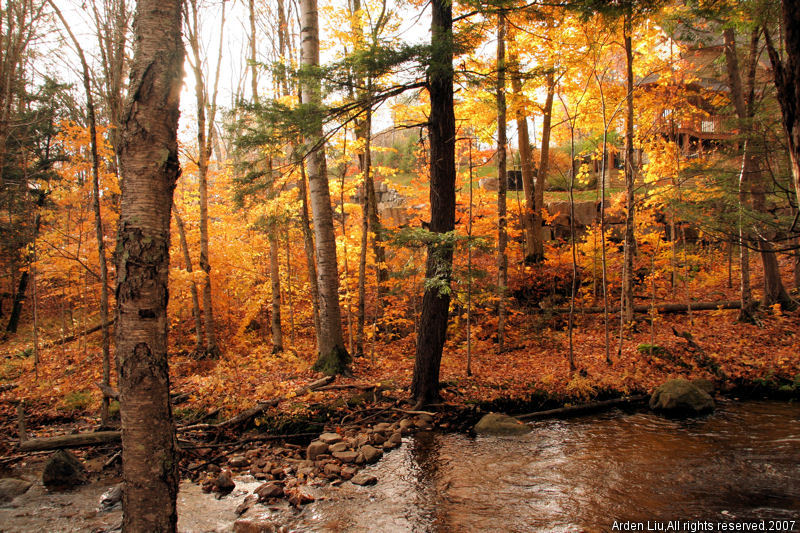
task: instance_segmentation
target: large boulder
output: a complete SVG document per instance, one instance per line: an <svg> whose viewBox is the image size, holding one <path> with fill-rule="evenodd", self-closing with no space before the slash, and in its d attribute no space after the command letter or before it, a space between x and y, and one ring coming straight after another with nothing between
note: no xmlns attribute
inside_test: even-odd
<svg viewBox="0 0 800 533"><path fill-rule="evenodd" d="M531 427L527 425L515 418L501 413L489 413L481 418L474 428L475 432L479 434L496 435L517 435L527 433L531 431Z"/></svg>
<svg viewBox="0 0 800 533"><path fill-rule="evenodd" d="M707 413L714 410L715 405L711 396L695 384L685 379L672 379L659 386L653 393L650 399L649 405L651 409L673 416L692 416Z"/></svg>
<svg viewBox="0 0 800 533"><path fill-rule="evenodd" d="M32 486L31 482L25 480L13 478L2 478L0 481L0 503L4 503L12 500L16 497L24 493Z"/></svg>
<svg viewBox="0 0 800 533"><path fill-rule="evenodd" d="M59 450L52 454L45 466L42 476L43 483L48 489L55 490L65 490L70 489L86 481L86 470L78 458L68 451L63 450Z"/></svg>

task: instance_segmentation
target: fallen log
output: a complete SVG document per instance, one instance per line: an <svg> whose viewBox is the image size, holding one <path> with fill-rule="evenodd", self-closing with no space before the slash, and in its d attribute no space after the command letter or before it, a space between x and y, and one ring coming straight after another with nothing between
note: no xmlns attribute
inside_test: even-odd
<svg viewBox="0 0 800 533"><path fill-rule="evenodd" d="M517 419L525 421L552 418L579 416L618 407L636 405L646 402L650 397L646 395L639 395L628 397L609 400L580 405L535 412L516 416Z"/></svg>
<svg viewBox="0 0 800 533"><path fill-rule="evenodd" d="M29 439L19 444L17 449L22 452L38 451L101 445L104 444L117 442L121 440L121 431L101 431L99 432L83 433L57 436L53 437L39 438Z"/></svg>
<svg viewBox="0 0 800 533"><path fill-rule="evenodd" d="M248 409L233 417L217 424L195 424L177 428L179 432L187 431L202 430L206 431L211 430L219 430L234 427L248 421L272 407L276 406L282 401L291 397L301 396L309 392L329 384L334 380L334 376L327 376L304 386L299 388L294 391L293 395L284 397L276 398L265 402L261 402L252 408Z"/></svg>
<svg viewBox="0 0 800 533"><path fill-rule="evenodd" d="M655 305L655 309L660 313L684 313L688 312L691 306L691 311L711 311L721 309L740 309L741 305L740 301L720 301L718 302L694 302L690 304L684 303L663 303ZM570 308L531 308L531 312L540 313L554 313L561 314L570 312ZM604 307L584 307L574 309L575 314L595 314L604 312ZM651 305L634 305L634 311L638 313L649 313L651 310ZM609 308L609 313L612 313L619 309Z"/></svg>
<svg viewBox="0 0 800 533"><path fill-rule="evenodd" d="M369 384L333 384L320 387L316 389L317 391L340 390L352 389L365 390L371 390L379 387L379 385Z"/></svg>

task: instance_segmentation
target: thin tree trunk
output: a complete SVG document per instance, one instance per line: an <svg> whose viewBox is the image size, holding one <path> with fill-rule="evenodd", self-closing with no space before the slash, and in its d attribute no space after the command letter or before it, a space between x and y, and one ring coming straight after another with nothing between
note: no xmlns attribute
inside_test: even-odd
<svg viewBox="0 0 800 533"><path fill-rule="evenodd" d="M301 199L301 208L300 212L301 228L303 235L310 295L311 296L312 308L317 344L317 349L319 352L321 328L320 323L319 300L319 292L317 278L317 273L315 255L315 247L313 235L310 224L307 187L305 169L305 164L301 160L300 165L301 176L299 182L299 187Z"/></svg>
<svg viewBox="0 0 800 533"><path fill-rule="evenodd" d="M279 263L279 256L277 232L277 227L271 227L269 230L270 264L271 292L272 299L271 308L271 328L273 347L273 353L279 353L284 350L281 323L281 293Z"/></svg>
<svg viewBox="0 0 800 533"><path fill-rule="evenodd" d="M635 199L634 195L635 179L633 139L634 133L634 80L633 73L632 26L630 9L625 15L624 26L625 33L624 38L626 57L626 81L627 103L625 145L626 218L625 223L625 229L621 313L623 322L628 323L632 322L634 318L633 307L633 260L636 246L634 230L635 226Z"/></svg>
<svg viewBox="0 0 800 533"><path fill-rule="evenodd" d="M363 128L359 136L363 138L364 146L364 152L360 155L361 171L364 177L362 208L362 226L361 245L359 261L358 310L356 336L356 356L364 356L364 330L366 318L366 263L368 236L369 233L372 201L369 194L367 183L370 182L373 196L374 198L374 184L372 184L371 165L371 127L372 111L370 106L366 112ZM377 284L380 286L380 279Z"/></svg>
<svg viewBox="0 0 800 533"><path fill-rule="evenodd" d="M496 94L497 116L497 131L498 193L497 200L498 222L497 269L498 323L497 339L499 352L503 352L505 348L505 333L506 305L505 298L508 274L507 269L508 260L506 254L507 238L507 156L505 76L506 72L505 51L506 25L505 15L501 12L498 16L497 36L497 71Z"/></svg>
<svg viewBox="0 0 800 533"><path fill-rule="evenodd" d="M290 343L293 347L295 344L295 323L293 297L293 289L292 285L293 273L291 265L291 249L290 242L289 227L287 226L285 234L286 236L286 249L285 247L286 259L287 285L286 293L289 310L290 326Z"/></svg>
<svg viewBox="0 0 800 533"><path fill-rule="evenodd" d="M602 151L601 164L601 186L600 209L601 256L602 278L603 307L604 329L604 339L605 359L607 364L611 366L610 347L609 309L608 294L607 268L606 225L606 219L605 215L606 205L606 194L608 167L608 131L609 123L607 117L606 101L601 82L595 70L594 74L600 95L603 121Z"/></svg>
<svg viewBox="0 0 800 533"><path fill-rule="evenodd" d="M139 0L137 8L136 47L131 70L130 93L122 123L120 156L122 195L117 244L117 299L116 346L123 440L123 532L174 532L177 528L178 457L174 426L169 398L169 377L167 351L168 320L167 316L171 210L174 187L180 173L177 138L180 93L182 88L183 44L181 38L181 5L179 0Z"/></svg>
<svg viewBox="0 0 800 533"><path fill-rule="evenodd" d="M471 330L472 306L472 248L473 214L473 190L474 184L472 146L472 137L468 137L469 147L469 200L467 230L467 322L466 326L467 344L467 367L466 372L468 377L472 375L472 353Z"/></svg>
<svg viewBox="0 0 800 533"><path fill-rule="evenodd" d="M101 291L100 302L100 320L103 325L102 332L102 383L106 386L110 386L110 338L107 324L109 316L108 271L105 249L104 234L100 207L99 168L99 160L94 100L92 91L90 71L83 50L67 22L53 1L48 0L69 35L78 53L82 67L83 83L87 102L87 117L89 125L90 145L92 160L92 203L99 262ZM109 398L104 394L101 405L101 423L104 428L109 422Z"/></svg>
<svg viewBox="0 0 800 533"><path fill-rule="evenodd" d="M12 308L6 328L6 333L16 333L18 328L19 320L21 316L23 306L29 278L29 271L22 272L19 279L16 292L14 293L12 301Z"/></svg>
<svg viewBox="0 0 800 533"><path fill-rule="evenodd" d="M193 278L190 283L190 291L192 302L192 311L195 324L195 334L196 340L194 353L198 356L202 354L204 347L202 318L200 310L198 288ZM185 269L188 273L192 273L193 269L184 223L177 210L173 210L173 214L178 230L180 244L184 261Z"/></svg>
<svg viewBox="0 0 800 533"><path fill-rule="evenodd" d="M340 223L342 231L343 263L343 269L345 312L345 318L347 330L348 346L348 352L354 353L355 343L352 307L352 299L349 290L349 263L347 242L348 236L346 220L347 216L345 209L345 180L347 172L347 163L341 164L340 183L340 198L339 198L341 210ZM347 153L347 133L345 128L344 136L345 140L343 147L343 154Z"/></svg>
<svg viewBox="0 0 800 533"><path fill-rule="evenodd" d="M537 238L534 226L535 196L533 162L527 120L525 110L519 106L515 114L518 134L518 147L522 179L522 184L525 201L525 209L522 215L522 222L525 233L525 239L528 244L527 254L524 262L532 262L534 242ZM517 58L512 56L510 62L513 66L511 73L511 83L514 96L519 99L523 98L520 68ZM539 233L539 241L541 241L541 227Z"/></svg>
<svg viewBox="0 0 800 533"><path fill-rule="evenodd" d="M191 23L188 27L188 36L193 55L192 67L194 72L197 115L198 179L200 217L199 223L200 237L200 255L199 266L205 275L202 286L202 293L206 348L206 355L213 358L219 355L213 306L211 268L209 255L208 178L211 142L214 133L213 124L216 107L216 80L213 93L209 98L203 76L198 34L199 30L197 0L188 0L191 7ZM217 62L216 77L218 81L221 62L222 42L222 31L220 31L220 55ZM224 27L224 15L225 3L222 8L221 27ZM210 114L206 121L206 106L209 106Z"/></svg>
<svg viewBox="0 0 800 533"><path fill-rule="evenodd" d="M308 154L307 159L310 194L313 215L316 251L320 317L319 356L314 368L329 375L341 374L348 371L350 357L344 345L338 293L339 285L336 246L324 144L320 144ZM302 65L313 68L319 65L319 30L317 4L316 0L300 0L301 16ZM307 80L302 84L303 102L316 107L321 105L320 81ZM324 137L321 120L313 125L313 136L306 141L311 146L321 143Z"/></svg>
<svg viewBox="0 0 800 533"><path fill-rule="evenodd" d="M431 29L432 53L428 85L430 97L429 131L430 143L430 197L431 215L430 230L436 237L443 238L442 234L453 231L455 223L455 124L453 100L453 61L452 3L446 0L432 0L432 14ZM428 245L428 255L426 263L426 287L424 292L411 389L411 396L419 406L437 401L439 397L439 371L446 335L450 298L449 284L452 273L453 243L445 241Z"/></svg>
<svg viewBox="0 0 800 533"><path fill-rule="evenodd" d="M531 256L529 260L535 263L542 262L544 258L543 225L542 211L544 207L544 192L546 185L547 174L549 170L549 158L550 140L552 125L552 114L556 83L555 74L550 70L546 76L546 84L547 90L543 116L540 157L539 166L537 170L534 191L535 207L533 215L533 224L534 238L531 243Z"/></svg>
<svg viewBox="0 0 800 533"><path fill-rule="evenodd" d="M751 293L749 249L746 245L747 237L743 219L744 210L747 203L747 161L748 143L745 142L743 150L741 170L738 182L738 193L739 205L738 220L740 263L740 312L738 320L749 322L753 321L752 312L752 297Z"/></svg>
<svg viewBox="0 0 800 533"><path fill-rule="evenodd" d="M276 222L272 221L269 225L268 232L270 268L271 294L271 333L273 345L273 353L280 353L284 350L281 323L281 312L280 303L281 293L278 250L278 240ZM256 33L254 0L249 0L250 48L251 88L254 102L259 102L258 83ZM272 156L267 157L267 179L269 183L274 182ZM279 93L279 88L275 87L275 93ZM283 6L278 6L281 11Z"/></svg>

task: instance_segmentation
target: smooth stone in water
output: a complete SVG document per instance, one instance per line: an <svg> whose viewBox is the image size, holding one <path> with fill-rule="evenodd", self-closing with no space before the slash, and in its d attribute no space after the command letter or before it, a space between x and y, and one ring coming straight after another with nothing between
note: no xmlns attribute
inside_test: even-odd
<svg viewBox="0 0 800 533"><path fill-rule="evenodd" d="M63 490L69 489L86 481L86 470L80 461L70 452L63 450L57 450L50 458L46 464L42 476L43 483L48 489Z"/></svg>
<svg viewBox="0 0 800 533"><path fill-rule="evenodd" d="M4 478L0 480L0 503L7 502L24 493L32 486L31 482L20 479L12 478Z"/></svg>
<svg viewBox="0 0 800 533"><path fill-rule="evenodd" d="M373 475L362 472L354 476L350 481L354 484L358 485L363 486L373 485L377 483L377 478Z"/></svg>
<svg viewBox="0 0 800 533"><path fill-rule="evenodd" d="M693 383L685 379L672 379L659 386L653 393L650 399L649 406L652 410L658 411L673 416L690 416L702 414L713 411L715 407L714 401L709 394Z"/></svg>
<svg viewBox="0 0 800 533"><path fill-rule="evenodd" d="M359 451L363 456L366 463L373 463L378 461L382 455L382 451L370 445L365 445L360 448Z"/></svg>
<svg viewBox="0 0 800 533"><path fill-rule="evenodd" d="M519 435L527 433L531 431L531 427L515 418L501 413L489 413L481 418L474 428L475 432L479 434L496 435Z"/></svg>

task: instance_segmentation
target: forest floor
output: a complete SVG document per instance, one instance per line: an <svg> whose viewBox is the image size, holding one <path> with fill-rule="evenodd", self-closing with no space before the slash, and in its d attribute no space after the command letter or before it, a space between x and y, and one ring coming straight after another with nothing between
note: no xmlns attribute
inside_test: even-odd
<svg viewBox="0 0 800 533"><path fill-rule="evenodd" d="M413 412L408 401L415 349L413 336L367 344L365 356L353 360L351 377L340 377L324 389L298 395L293 391L321 377L312 370L313 338L299 335L292 349L273 356L270 345L260 341L233 346L217 360L198 360L179 354L171 359L172 390L182 398L173 408L178 426L223 421L261 401L281 398L277 408L269 409L235 428L179 433L179 445L185 449L180 474L213 490L220 466L239 473L257 474L259 480L284 482L287 496L301 499L307 496L294 483L316 479L340 480L341 472L325 474L325 464L308 464L304 446L322 432L338 432L349 442L375 434L378 423L386 423L384 438L399 430L403 418L415 428L465 431L488 409L515 414L649 392L669 378L711 379L719 391L737 397L758 395L796 399L800 394L800 311L783 312L776 308L761 309L758 324L737 323L738 310L721 310L656 315L655 319L640 314L635 327L623 329L620 349L618 314L610 315L610 364L606 364L603 314L576 314L572 341L575 370L569 370L568 315L512 307L504 353L497 353L494 324L486 318L473 322L469 376L465 328L460 318L451 326L441 365L442 403L431 407L435 417ZM16 404L23 400L29 438L97 430L101 366L98 335L41 351L39 367L34 369L28 330L24 329L15 338L0 345L0 475L28 475L41 469L46 452L23 454L15 449L17 441ZM92 495L119 479L119 462L107 464L119 448L116 443L77 452L89 467ZM736 300L736 290L719 281L694 301ZM87 523L108 518L89 509L84 513ZM761 283L756 272L754 285Z"/></svg>
<svg viewBox="0 0 800 533"><path fill-rule="evenodd" d="M716 382L720 389L790 396L800 390L800 311L782 312L776 308L761 309L759 325L736 322L738 310L719 310L657 315L653 321L645 314L638 315L635 328L624 328L620 344L618 314L609 316L611 365L606 363L603 314L576 314L572 341L575 370L569 370L568 314L511 307L505 351L498 354L493 323L485 317L472 322L471 375L467 375L468 357L463 319L458 319L451 325L441 364L442 402L444 406L496 408L514 412L578 403L624 395L646 393L672 377L705 378ZM293 398L295 389L320 377L313 370L313 335L298 335L292 349L273 356L270 344L258 340L230 347L218 360L196 360L183 354L171 357L172 390L188 396L173 410L177 420L224 419L262 401L283 397L278 418L302 417L322 405L331 411L344 406L342 397L349 391L362 392L379 385L384 393L399 400L408 398L415 353L414 336L366 344L364 357L353 359L352 376L337 378L337 387ZM79 341L42 350L37 370L30 354L30 330L22 329L18 335L0 345L0 456L13 453L13 441L16 436L16 402L24 401L28 429L32 436L44 436L54 432L53 424L68 422L95 423L101 395L95 384L101 380L100 333ZM720 281L694 297L694 301L737 300L736 290ZM754 272L753 286L760 286L760 272Z"/></svg>

